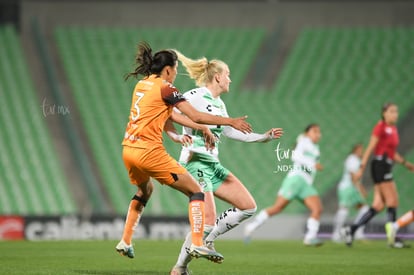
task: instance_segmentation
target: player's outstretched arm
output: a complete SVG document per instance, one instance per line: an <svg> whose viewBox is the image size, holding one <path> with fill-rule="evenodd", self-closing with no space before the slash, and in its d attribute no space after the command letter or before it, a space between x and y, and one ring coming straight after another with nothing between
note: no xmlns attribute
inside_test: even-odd
<svg viewBox="0 0 414 275"><path fill-rule="evenodd" d="M245 142L262 142L264 143L270 141L270 140L278 138L283 135L283 129L281 128L273 128L263 134L253 133L244 133L235 129L231 127L225 127L223 133L223 135L234 140Z"/></svg>
<svg viewBox="0 0 414 275"><path fill-rule="evenodd" d="M247 122L246 123L247 116L240 117L238 118L234 118L215 116L197 111L191 104L186 101L182 101L177 103L176 107L183 113L193 121L197 123L215 125L227 125L239 130L244 133L251 133L252 129L251 125Z"/></svg>

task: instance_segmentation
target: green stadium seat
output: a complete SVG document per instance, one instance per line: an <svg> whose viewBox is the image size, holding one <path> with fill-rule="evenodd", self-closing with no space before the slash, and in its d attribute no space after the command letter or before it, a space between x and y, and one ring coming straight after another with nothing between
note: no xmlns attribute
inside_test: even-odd
<svg viewBox="0 0 414 275"><path fill-rule="evenodd" d="M77 208L69 191L65 175L63 172L43 116L42 101L37 98L29 76L29 72L20 43L18 35L12 25L0 25L0 56L0 94L2 101L2 114L0 121L2 128L0 135L0 141L3 146L0 161L3 171L0 175L0 214L40 215L45 214L72 214L76 212ZM25 76L24 81L21 76Z"/></svg>

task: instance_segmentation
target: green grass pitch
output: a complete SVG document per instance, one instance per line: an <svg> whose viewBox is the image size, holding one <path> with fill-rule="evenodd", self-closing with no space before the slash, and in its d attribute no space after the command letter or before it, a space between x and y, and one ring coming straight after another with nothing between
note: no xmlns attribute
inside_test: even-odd
<svg viewBox="0 0 414 275"><path fill-rule="evenodd" d="M304 247L300 241L254 241L247 245L240 241L232 241L218 240L215 248L225 256L224 264L215 264L202 259L193 260L190 266L191 274L412 274L414 266L413 256L414 248L400 249L392 249L387 247L385 241L370 241L363 243L355 243L353 248L349 248L344 245L327 242L321 247ZM176 259L178 251L181 245L181 241L157 241L137 240L135 244L136 257L132 259L119 256L115 251L116 241L74 241L30 242L22 241L12 242L4 241L0 242L0 274L143 274L147 275L168 274Z"/></svg>

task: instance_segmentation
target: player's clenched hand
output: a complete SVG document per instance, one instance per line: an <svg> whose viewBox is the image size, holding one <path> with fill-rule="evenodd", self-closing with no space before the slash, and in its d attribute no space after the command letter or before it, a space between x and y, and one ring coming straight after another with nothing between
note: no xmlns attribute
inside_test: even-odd
<svg viewBox="0 0 414 275"><path fill-rule="evenodd" d="M182 135L179 135L179 140L178 142L182 144L184 146L190 146L193 142L192 137L186 134Z"/></svg>
<svg viewBox="0 0 414 275"><path fill-rule="evenodd" d="M242 116L244 117L233 118L233 122L231 126L236 129L246 134L246 133L250 133L252 132L252 128L250 124L246 121L247 117L248 116Z"/></svg>
<svg viewBox="0 0 414 275"><path fill-rule="evenodd" d="M205 126L207 127L203 127L203 130L202 130L204 138L205 144L206 149L209 151L213 150L215 147L215 142L217 141L217 137L213 134L209 128L209 127Z"/></svg>

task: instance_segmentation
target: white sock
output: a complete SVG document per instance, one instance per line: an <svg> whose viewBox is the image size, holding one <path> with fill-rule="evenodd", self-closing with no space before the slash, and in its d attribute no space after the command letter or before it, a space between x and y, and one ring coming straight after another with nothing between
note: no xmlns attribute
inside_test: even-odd
<svg viewBox="0 0 414 275"><path fill-rule="evenodd" d="M245 226L245 235L248 236L255 230L263 224L269 217L269 216L265 209L262 209L252 220L252 221Z"/></svg>
<svg viewBox="0 0 414 275"><path fill-rule="evenodd" d="M214 225L206 225L205 223L204 228L204 232L203 239L206 239L209 234L210 234L214 227Z"/></svg>
<svg viewBox="0 0 414 275"><path fill-rule="evenodd" d="M369 209L370 207L367 205L365 205L360 208L354 221L354 224L356 224Z"/></svg>
<svg viewBox="0 0 414 275"><path fill-rule="evenodd" d="M228 231L236 227L243 221L252 216L256 212L256 208L252 209L242 210L234 207L227 210L220 214L216 221L215 225L213 229L207 237L205 241L214 241L218 236L223 234Z"/></svg>
<svg viewBox="0 0 414 275"><path fill-rule="evenodd" d="M319 221L311 217L307 219L307 232L305 236L305 240L309 240L313 239L317 237L317 234L319 229L320 223Z"/></svg>
<svg viewBox="0 0 414 275"><path fill-rule="evenodd" d="M362 217L369 209L370 207L367 205L365 205L360 208L354 221L354 224L358 222ZM360 239L364 238L364 235L365 225L361 225L355 232L354 237L355 235L355 239Z"/></svg>
<svg viewBox="0 0 414 275"><path fill-rule="evenodd" d="M336 213L334 220L334 227L332 235L333 239L334 238L338 237L339 239L340 234L340 230L344 225L349 212L348 208L342 207L340 207Z"/></svg>
<svg viewBox="0 0 414 275"><path fill-rule="evenodd" d="M191 260L191 256L189 255L190 247L192 243L192 239L191 232L189 232L186 236L185 240L182 246L176 263L175 266L184 267L186 267L189 263Z"/></svg>
<svg viewBox="0 0 414 275"><path fill-rule="evenodd" d="M190 247L192 243L191 236L191 232L189 232L186 236L185 240L181 248L176 264L176 266L182 267L186 267L191 262L192 258L189 254ZM204 225L204 239L207 237L214 227L213 225Z"/></svg>

